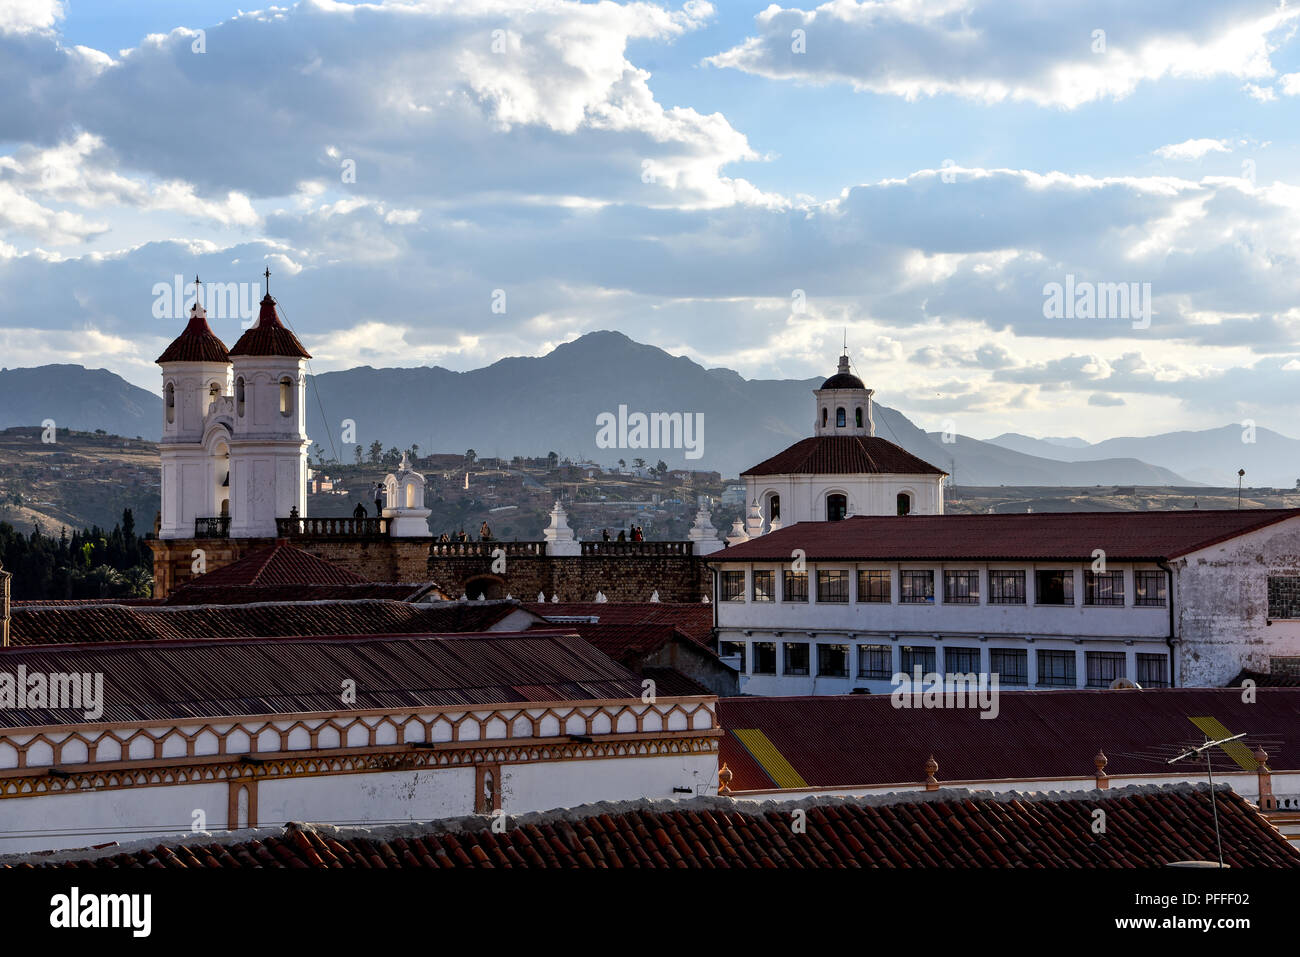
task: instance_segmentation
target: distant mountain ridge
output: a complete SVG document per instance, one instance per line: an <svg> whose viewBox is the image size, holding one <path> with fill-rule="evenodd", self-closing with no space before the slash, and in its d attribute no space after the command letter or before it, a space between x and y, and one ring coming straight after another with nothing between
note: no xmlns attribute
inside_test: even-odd
<svg viewBox="0 0 1300 957"><path fill-rule="evenodd" d="M708 368L612 331L592 332L538 357L508 357L479 369L459 373L439 367L377 369L367 366L315 376L308 388L308 435L328 453L352 460L353 448L341 444L345 419L355 423L357 441L364 449L377 440L386 448L418 444L422 452L461 452L472 447L481 456L557 453L607 464L642 457L652 465L661 458L672 467L717 470L730 477L813 433L813 391L823 380L747 380L731 369ZM1222 449L1199 459L1190 452L1173 460L1157 455L1168 435L1069 447L1076 439L1042 440L1008 434L988 442L960 435L950 444L938 433L926 433L894 408L875 405L876 433L954 475L959 485L1194 485L1194 471L1224 460ZM0 371L0 426L33 425L52 417L58 425L156 439L160 435L161 399L106 371L63 365ZM630 412L703 413L703 457L687 460L682 449L597 449L596 418L602 412L617 413L621 404ZM1266 433L1294 446L1300 463L1300 442ZM1210 436L1223 430L1169 435Z"/></svg>

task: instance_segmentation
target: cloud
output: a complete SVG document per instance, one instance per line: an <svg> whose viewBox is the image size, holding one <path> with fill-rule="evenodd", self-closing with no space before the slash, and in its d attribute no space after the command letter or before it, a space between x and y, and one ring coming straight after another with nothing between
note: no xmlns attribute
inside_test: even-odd
<svg viewBox="0 0 1300 957"><path fill-rule="evenodd" d="M1087 405L1101 407L1113 407L1124 406L1126 403L1122 397L1100 392L1094 392L1089 397Z"/></svg>
<svg viewBox="0 0 1300 957"><path fill-rule="evenodd" d="M15 34L50 31L64 16L62 0L6 0L0 7L0 34L5 33Z"/></svg>
<svg viewBox="0 0 1300 957"><path fill-rule="evenodd" d="M771 5L755 17L756 35L706 60L709 64L772 78L820 84L847 83L859 90L914 99L948 94L986 103L1020 101L1071 109L1098 99L1127 97L1143 82L1166 78L1268 78L1275 74L1269 57L1274 37L1289 26L1299 13L1268 0L1225 5L1206 0L1152 2L1136 6L1115 0L1099 3L1069 0L1044 6L1036 0L944 0L923 4L910 0L834 0L809 10Z"/></svg>
<svg viewBox="0 0 1300 957"><path fill-rule="evenodd" d="M1199 159L1211 152L1231 152L1231 147L1228 141L1205 138L1187 140L1177 144L1169 144L1158 148L1152 152L1165 159L1183 161Z"/></svg>

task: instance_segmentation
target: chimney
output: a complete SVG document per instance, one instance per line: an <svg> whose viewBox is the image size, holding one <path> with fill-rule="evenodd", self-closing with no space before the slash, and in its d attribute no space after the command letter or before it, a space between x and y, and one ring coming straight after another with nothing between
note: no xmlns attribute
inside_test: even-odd
<svg viewBox="0 0 1300 957"><path fill-rule="evenodd" d="M926 772L925 787L927 791L937 790L940 786L935 776L938 769L938 765L932 754L925 763L924 768Z"/></svg>
<svg viewBox="0 0 1300 957"><path fill-rule="evenodd" d="M1108 758L1100 748L1094 757L1093 761L1096 768L1096 787L1099 789L1108 789L1108 777L1104 770L1108 763Z"/></svg>
<svg viewBox="0 0 1300 957"><path fill-rule="evenodd" d="M1273 811L1277 809L1277 801L1272 792L1271 779L1271 770L1267 767L1268 755L1261 747L1257 747L1253 755L1258 764L1258 787L1259 795L1257 805L1261 811Z"/></svg>

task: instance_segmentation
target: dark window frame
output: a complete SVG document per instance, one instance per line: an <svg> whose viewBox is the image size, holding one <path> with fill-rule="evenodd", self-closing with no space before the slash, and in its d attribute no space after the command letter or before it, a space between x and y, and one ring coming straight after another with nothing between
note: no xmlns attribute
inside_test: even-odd
<svg viewBox="0 0 1300 957"><path fill-rule="evenodd" d="M776 641L754 641L752 650L753 666L752 675L776 675L778 661L776 645ZM770 670L764 669L761 663L767 660L770 654Z"/></svg>
<svg viewBox="0 0 1300 957"><path fill-rule="evenodd" d="M849 572L844 569L820 569L816 570L816 585L817 603L840 604L847 604L849 600ZM836 587L831 587L832 583L838 583Z"/></svg>
<svg viewBox="0 0 1300 957"><path fill-rule="evenodd" d="M900 574L900 580L899 603L904 604L934 604L935 600L934 589L934 569L901 569ZM923 589L921 595L909 594L909 583L917 581L925 581L928 576L928 590Z"/></svg>
<svg viewBox="0 0 1300 957"><path fill-rule="evenodd" d="M775 589L776 583L775 572L771 569L754 569L751 574L751 600L755 602L761 602L765 603L774 602L776 598ZM759 580L766 581L767 585L766 595L760 592Z"/></svg>
<svg viewBox="0 0 1300 957"><path fill-rule="evenodd" d="M857 602L861 603L884 604L892 604L892 569L857 569ZM883 592L876 586L884 584ZM864 583L869 587L864 589Z"/></svg>
<svg viewBox="0 0 1300 957"><path fill-rule="evenodd" d="M1126 655L1122 652L1112 652L1096 650L1085 651L1085 666L1087 671L1085 687L1093 689L1109 688L1112 682L1127 675ZM1094 678L1094 670L1098 674Z"/></svg>
<svg viewBox="0 0 1300 957"><path fill-rule="evenodd" d="M719 600L729 602L744 602L746 589L746 575L744 570L725 569L720 572L719 583L720 593Z"/></svg>
<svg viewBox="0 0 1300 957"><path fill-rule="evenodd" d="M1036 657L1037 672L1035 685L1042 687L1077 687L1077 655L1072 651L1065 651L1054 649L1045 649L1037 652ZM1056 669L1049 669L1053 672L1045 681L1043 666L1045 662L1060 662L1069 666L1062 669L1060 675L1056 674Z"/></svg>
<svg viewBox="0 0 1300 957"><path fill-rule="evenodd" d="M978 569L943 569L944 589L944 604L980 604L980 574ZM965 594L961 594L964 588Z"/></svg>
<svg viewBox="0 0 1300 957"><path fill-rule="evenodd" d="M1035 569L1034 577L1035 585L1035 605L1058 607L1072 607L1076 605L1074 593L1074 569L1067 569L1053 568L1051 569ZM1060 576L1062 601L1045 601L1043 584L1044 576Z"/></svg>
<svg viewBox="0 0 1300 957"><path fill-rule="evenodd" d="M990 660L989 673L998 675L999 685L1028 685L1028 649L998 648L989 648ZM1006 660L1016 661L1019 665L1018 669L1012 671L1005 669Z"/></svg>
<svg viewBox="0 0 1300 957"><path fill-rule="evenodd" d="M988 569L988 604L1006 605L1010 604L1023 605L1027 603L1027 581L1025 569ZM1017 583L1009 596L1006 586L1008 582Z"/></svg>
<svg viewBox="0 0 1300 957"><path fill-rule="evenodd" d="M868 680L891 680L893 673L893 661L892 649L891 645L867 644L858 645L858 678ZM875 658L876 668L864 667L864 660L869 660Z"/></svg>
<svg viewBox="0 0 1300 957"><path fill-rule="evenodd" d="M1125 603L1125 577L1122 570L1110 570L1098 573L1087 568L1084 572L1084 605L1091 607L1123 607ZM1116 593L1116 583L1119 589Z"/></svg>
<svg viewBox="0 0 1300 957"><path fill-rule="evenodd" d="M783 569L781 598L782 602L807 603L809 599L808 594L808 572L795 572L789 569ZM796 597L790 597L793 591ZM791 588L792 581L796 587Z"/></svg>
<svg viewBox="0 0 1300 957"><path fill-rule="evenodd" d="M823 643L818 642L817 647L817 677L834 677L845 678L849 677L850 659L850 646L846 643L835 642ZM838 670L830 670L826 667L830 656L837 653L842 655L842 667ZM839 649L838 653L834 649Z"/></svg>
<svg viewBox="0 0 1300 957"><path fill-rule="evenodd" d="M810 656L809 643L805 642L782 642L782 674L792 676L810 676ZM791 665L792 651L797 648L801 648L804 662L802 669Z"/></svg>
<svg viewBox="0 0 1300 957"><path fill-rule="evenodd" d="M1134 571L1135 592L1134 607L1165 607L1167 603L1167 574L1161 570L1153 570L1139 569ZM1155 597L1150 597L1148 585L1151 581L1156 583Z"/></svg>

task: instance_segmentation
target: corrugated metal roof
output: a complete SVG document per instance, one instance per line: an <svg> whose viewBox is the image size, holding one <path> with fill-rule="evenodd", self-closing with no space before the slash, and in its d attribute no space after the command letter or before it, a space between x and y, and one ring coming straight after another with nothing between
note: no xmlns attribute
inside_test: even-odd
<svg viewBox="0 0 1300 957"><path fill-rule="evenodd" d="M800 777L813 787L880 785L924 781L924 762L933 754L939 765L939 781L988 780L1094 774L1093 758L1099 748L1108 756L1107 774L1138 774L1168 771L1164 760L1174 755L1179 744L1201 744L1207 739L1191 718L1212 717L1234 734L1247 732L1246 747L1263 746L1273 770L1300 770L1300 689L1260 688L1255 703L1243 704L1241 689L1180 689L1002 691L996 719L982 719L978 710L947 708L897 708L886 694L776 698L743 697L719 699L718 718L725 731L720 757L734 771L733 791L775 788L774 779L736 731L759 730ZM1221 765L1237 768L1227 755L1220 755Z"/></svg>
<svg viewBox="0 0 1300 957"><path fill-rule="evenodd" d="M28 673L103 673L104 680L103 722L129 722L252 715L440 706L501 704L527 701L641 698L641 679L574 634L535 632L456 635L358 636L105 644L0 649L0 672L16 673L24 665ZM83 709L0 709L0 728L85 723ZM340 699L343 680L356 682L356 702L344 705Z"/></svg>
<svg viewBox="0 0 1300 957"><path fill-rule="evenodd" d="M595 624L604 626L671 625L687 637L699 644L707 646L711 643L713 624L713 605L701 603L642 602L586 602L544 603L530 602L523 605L530 611L544 618L566 618L587 617L596 618ZM572 627L582 634L582 625L564 621L565 628Z"/></svg>
<svg viewBox="0 0 1300 957"><path fill-rule="evenodd" d="M767 560L788 561L794 548L803 549L808 560L1045 560L1092 561L1094 549L1103 549L1108 560L1152 561L1173 558L1300 515L1299 509L1255 509L951 515L859 516L835 522L801 522L711 555L711 562Z"/></svg>

